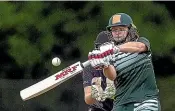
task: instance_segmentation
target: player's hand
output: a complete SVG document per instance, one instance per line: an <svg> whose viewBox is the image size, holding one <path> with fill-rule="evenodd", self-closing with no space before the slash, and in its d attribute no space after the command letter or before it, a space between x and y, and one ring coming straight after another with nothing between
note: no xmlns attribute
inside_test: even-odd
<svg viewBox="0 0 175 111"><path fill-rule="evenodd" d="M103 93L103 97L106 98L111 98L112 99L116 93L116 89L114 83L114 81L107 79L106 78L107 87L106 87L104 92Z"/></svg>
<svg viewBox="0 0 175 111"><path fill-rule="evenodd" d="M104 93L103 91L103 96L104 98L108 98L112 99L115 95L116 94L116 90L114 85L113 85L106 87Z"/></svg>
<svg viewBox="0 0 175 111"><path fill-rule="evenodd" d="M113 42L107 42L103 44L100 46L100 51L103 55L105 59L105 61L109 61L113 60L114 56L115 58L115 53L118 53L119 52L119 48L115 46Z"/></svg>
<svg viewBox="0 0 175 111"><path fill-rule="evenodd" d="M103 93L103 89L97 85L92 85L91 88L91 97L97 100L98 101L104 101L103 97L102 99Z"/></svg>
<svg viewBox="0 0 175 111"><path fill-rule="evenodd" d="M106 58L100 50L92 50L94 51L90 52L89 51L88 58L92 67L94 67L96 69L103 69L103 68L108 66L109 65L110 65L109 61L106 61L109 59L106 59Z"/></svg>

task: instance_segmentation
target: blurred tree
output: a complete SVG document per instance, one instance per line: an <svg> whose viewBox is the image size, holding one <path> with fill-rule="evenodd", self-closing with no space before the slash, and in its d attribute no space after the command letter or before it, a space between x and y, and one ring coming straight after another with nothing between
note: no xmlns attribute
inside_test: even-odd
<svg viewBox="0 0 175 111"><path fill-rule="evenodd" d="M2 55L4 54L8 60L11 59L8 63L13 62L17 67L24 75L13 77L16 78L36 78L36 74L40 77L52 72L51 68L45 64L46 62L49 66L52 56L59 56L66 61L62 68L73 60L80 59L86 57L88 51L92 49L95 36L107 26L108 20L112 15L118 12L124 12L130 15L133 19L135 24L139 30L141 36L146 36L150 40L153 53L159 55L173 55L171 50L174 46L174 39L172 35L174 32L172 23L174 22L171 18L166 8L163 6L150 2L2 2L0 5L2 10L0 13L2 16L0 25L2 38L1 37L2 48L9 52L4 52ZM47 72L43 74L43 72L33 71L31 70L47 70L47 67L50 72ZM42 65L43 67L34 68L35 64ZM37 72L39 73L30 74L33 72ZM2 78L7 76L1 75Z"/></svg>
<svg viewBox="0 0 175 111"><path fill-rule="evenodd" d="M122 12L129 14L133 19L134 23L139 30L141 36L144 36L150 40L153 53L153 59L156 75L160 75L164 77L168 75L174 75L175 53L175 40L174 36L175 22L165 6L152 2L138 2L140 1L130 2L117 1L109 2L101 2L97 1L91 2L84 1L64 2L55 2L43 1L37 2L23 1L0 2L0 48L1 52L0 57L0 78L21 79L36 79L48 76L70 64L78 60L86 60L88 52L93 48L93 42L100 31L104 30L108 23L109 18L115 13ZM58 67L52 67L51 60L53 56L59 56L64 62ZM169 106L173 107L171 103L173 100L169 100L167 104L163 101L164 110L167 110ZM167 87L167 91L169 91L168 86L171 84L164 84L164 80L161 79L159 83L161 87ZM55 101L50 99L57 97L56 94L51 97L46 99L49 103L54 103ZM53 106L54 107L58 106L58 102L56 102ZM44 110L48 110L44 106ZM77 80L82 78L80 76ZM160 89L164 92L164 89ZM163 93L161 97L163 98Z"/></svg>

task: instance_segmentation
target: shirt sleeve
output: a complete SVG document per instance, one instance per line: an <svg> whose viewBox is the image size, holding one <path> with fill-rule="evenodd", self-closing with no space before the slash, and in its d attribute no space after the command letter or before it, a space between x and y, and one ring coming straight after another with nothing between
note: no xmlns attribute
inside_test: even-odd
<svg viewBox="0 0 175 111"><path fill-rule="evenodd" d="M83 83L83 87L90 86L91 86L91 83L93 76L94 78L93 74L92 70L93 70L91 66L86 67L84 68L82 73Z"/></svg>
<svg viewBox="0 0 175 111"><path fill-rule="evenodd" d="M149 52L150 51L151 51L150 47L150 43L149 40L144 37L140 37L137 41L137 42L141 42L145 44L147 47Z"/></svg>

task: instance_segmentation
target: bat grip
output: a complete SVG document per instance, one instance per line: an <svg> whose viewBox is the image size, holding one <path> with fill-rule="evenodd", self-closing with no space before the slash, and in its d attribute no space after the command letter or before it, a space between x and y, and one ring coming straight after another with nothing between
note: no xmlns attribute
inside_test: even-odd
<svg viewBox="0 0 175 111"><path fill-rule="evenodd" d="M88 61L86 61L82 63L83 67L86 67L90 65L90 61L86 60Z"/></svg>

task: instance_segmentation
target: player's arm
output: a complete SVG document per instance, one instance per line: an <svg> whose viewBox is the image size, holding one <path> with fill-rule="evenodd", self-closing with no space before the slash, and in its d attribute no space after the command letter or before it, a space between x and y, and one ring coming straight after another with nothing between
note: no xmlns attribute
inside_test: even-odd
<svg viewBox="0 0 175 111"><path fill-rule="evenodd" d="M107 77L109 79L114 81L116 79L117 75L116 70L113 65L109 65L109 66L104 68L103 71L103 72L106 78Z"/></svg>
<svg viewBox="0 0 175 111"><path fill-rule="evenodd" d="M146 45L144 43L140 42L128 42L123 44L118 46L118 47L120 51L121 52L132 53L136 53L143 52L148 50ZM110 65L109 66L104 68L103 70L104 74L107 78L111 80L115 80L117 75L116 72L115 68L113 67L115 66Z"/></svg>
<svg viewBox="0 0 175 111"><path fill-rule="evenodd" d="M90 105L95 103L96 101L96 99L92 98L91 93L91 86L88 86L84 87L84 99L87 105L88 103Z"/></svg>
<svg viewBox="0 0 175 111"><path fill-rule="evenodd" d="M137 53L150 51L150 45L149 41L145 38L144 37L140 37L136 42L128 42L118 46L118 47L121 53L122 52ZM111 80L115 80L117 76L116 69L115 70L114 66L108 65L110 66L103 69L104 73L105 76Z"/></svg>
<svg viewBox="0 0 175 111"><path fill-rule="evenodd" d="M117 47L119 48L121 52L127 52L125 53L130 52L128 53L142 52L147 51L147 48L145 44L140 42L128 42L124 44L123 44Z"/></svg>
<svg viewBox="0 0 175 111"><path fill-rule="evenodd" d="M146 38L142 37L141 37L137 40L139 41L133 42L128 42L118 46L118 47L120 50L120 52L125 52L128 53L126 52L133 53L145 52L149 50L150 50L150 44L149 42Z"/></svg>
<svg viewBox="0 0 175 111"><path fill-rule="evenodd" d="M93 78L92 69L92 68L93 67L89 66L85 68L84 69L82 74L83 80L84 94L84 99L87 105L88 104L92 104L96 102L96 101L93 97L92 99L91 92L91 82Z"/></svg>

